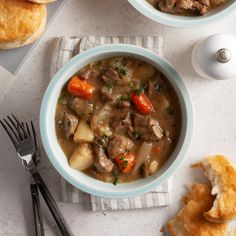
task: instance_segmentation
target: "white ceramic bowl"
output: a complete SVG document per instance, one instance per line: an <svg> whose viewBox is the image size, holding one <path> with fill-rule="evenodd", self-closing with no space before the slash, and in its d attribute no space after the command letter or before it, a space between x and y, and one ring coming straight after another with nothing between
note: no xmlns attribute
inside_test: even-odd
<svg viewBox="0 0 236 236"><path fill-rule="evenodd" d="M159 23L171 26L185 28L190 27L205 26L205 25L214 21L219 20L225 17L236 9L236 2L233 0L228 0L228 2L212 10L208 13L202 16L181 16L164 13L156 9L150 4L145 0L128 0L137 10L147 17Z"/></svg>
<svg viewBox="0 0 236 236"><path fill-rule="evenodd" d="M74 57L58 72L50 83L46 91L42 102L40 114L40 128L43 144L46 152L50 160L59 173L70 183L76 187L88 193L103 197L114 198L123 198L145 193L153 189L168 179L174 172L183 160L190 142L193 128L193 115L191 99L187 90L181 78L174 68L166 61L157 55L145 49L129 45L113 44L111 45L101 46L86 51ZM174 88L178 96L180 102L182 113L182 129L179 141L173 153L169 159L161 168L157 173L150 177L129 183L119 184L115 186L113 184L100 181L88 176L82 172L70 168L66 157L58 143L55 131L55 125L54 120L57 101L62 88L69 79L82 67L92 62L109 57L122 56L122 55L131 56L149 63L154 66L166 76Z"/></svg>

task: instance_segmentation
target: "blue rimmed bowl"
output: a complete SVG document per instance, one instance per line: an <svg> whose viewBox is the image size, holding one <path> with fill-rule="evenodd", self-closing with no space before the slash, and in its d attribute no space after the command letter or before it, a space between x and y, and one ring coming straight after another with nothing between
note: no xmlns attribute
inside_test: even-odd
<svg viewBox="0 0 236 236"><path fill-rule="evenodd" d="M232 12L236 9L236 2L233 0L229 0L224 4L223 4L215 9L212 10L208 13L202 16L181 16L164 13L160 11L155 8L145 0L128 0L130 3L132 5L141 13L147 17L159 23L166 25L183 28L204 26L207 24L223 18Z"/></svg>
<svg viewBox="0 0 236 236"><path fill-rule="evenodd" d="M156 54L148 50L134 46L122 44L113 44L98 47L88 50L74 57L65 65L60 70L51 81L46 91L42 102L40 114L40 129L42 141L46 152L51 162L64 179L76 187L88 193L98 196L112 198L124 198L142 194L151 190L160 185L173 175L177 168L183 160L190 143L193 127L193 113L191 100L188 92L182 80L176 70L165 60ZM68 80L82 67L94 61L115 56L131 56L144 61L152 65L164 74L172 85L176 92L181 106L182 118L182 127L180 137L177 146L169 159L156 174L147 178L128 183L119 184L115 186L112 184L103 182L95 179L81 172L70 168L66 157L57 141L55 126L55 118L56 106L61 90Z"/></svg>

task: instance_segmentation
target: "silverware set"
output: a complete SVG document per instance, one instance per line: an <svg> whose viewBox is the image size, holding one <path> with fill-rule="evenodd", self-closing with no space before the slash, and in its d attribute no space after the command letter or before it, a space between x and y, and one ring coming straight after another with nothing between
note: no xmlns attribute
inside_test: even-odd
<svg viewBox="0 0 236 236"><path fill-rule="evenodd" d="M23 166L27 169L29 178L31 194L33 206L35 229L37 236L43 236L45 235L40 205L40 200L38 190L39 190L49 209L60 231L63 236L68 236L72 235L55 201L47 187L42 178L37 170L37 165L40 161L40 151L34 126L32 120L30 123L24 122L20 122L13 114L5 119L0 120L0 123L8 135L12 142L21 161Z"/></svg>

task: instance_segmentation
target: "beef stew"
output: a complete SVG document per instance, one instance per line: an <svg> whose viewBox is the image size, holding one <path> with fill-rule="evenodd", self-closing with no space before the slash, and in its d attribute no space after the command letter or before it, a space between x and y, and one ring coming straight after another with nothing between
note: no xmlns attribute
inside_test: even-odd
<svg viewBox="0 0 236 236"><path fill-rule="evenodd" d="M57 104L55 119L56 132L58 141L63 151L67 157L71 168L81 171L97 179L115 184L119 183L132 181L152 175L158 171L159 169L171 155L178 141L181 129L181 110L177 95L165 76L152 66L144 62L131 57L116 57L102 60L91 63L78 71L63 88Z"/></svg>
<svg viewBox="0 0 236 236"><path fill-rule="evenodd" d="M176 15L193 16L203 15L207 13L218 6L221 5L227 1L228 0L146 0L146 1L159 10L163 12L172 14Z"/></svg>

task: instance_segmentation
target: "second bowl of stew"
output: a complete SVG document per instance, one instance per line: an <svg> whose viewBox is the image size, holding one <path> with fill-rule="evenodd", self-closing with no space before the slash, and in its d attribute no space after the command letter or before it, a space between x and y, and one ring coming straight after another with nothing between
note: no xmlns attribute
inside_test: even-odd
<svg viewBox="0 0 236 236"><path fill-rule="evenodd" d="M64 66L56 75L47 88L42 104L40 116L40 126L43 143L46 151L54 166L65 179L75 186L86 192L103 197L128 197L144 193L151 190L165 181L172 175L183 159L190 142L192 130L192 118L193 118L191 101L185 85L178 74L172 66L159 56L145 49L129 45L112 44L91 49L75 57Z"/></svg>
<svg viewBox="0 0 236 236"><path fill-rule="evenodd" d="M151 19L159 23L171 26L184 28L189 27L197 27L204 26L214 21L222 19L232 12L236 9L236 2L232 0L129 0L130 4L134 6L141 13Z"/></svg>

